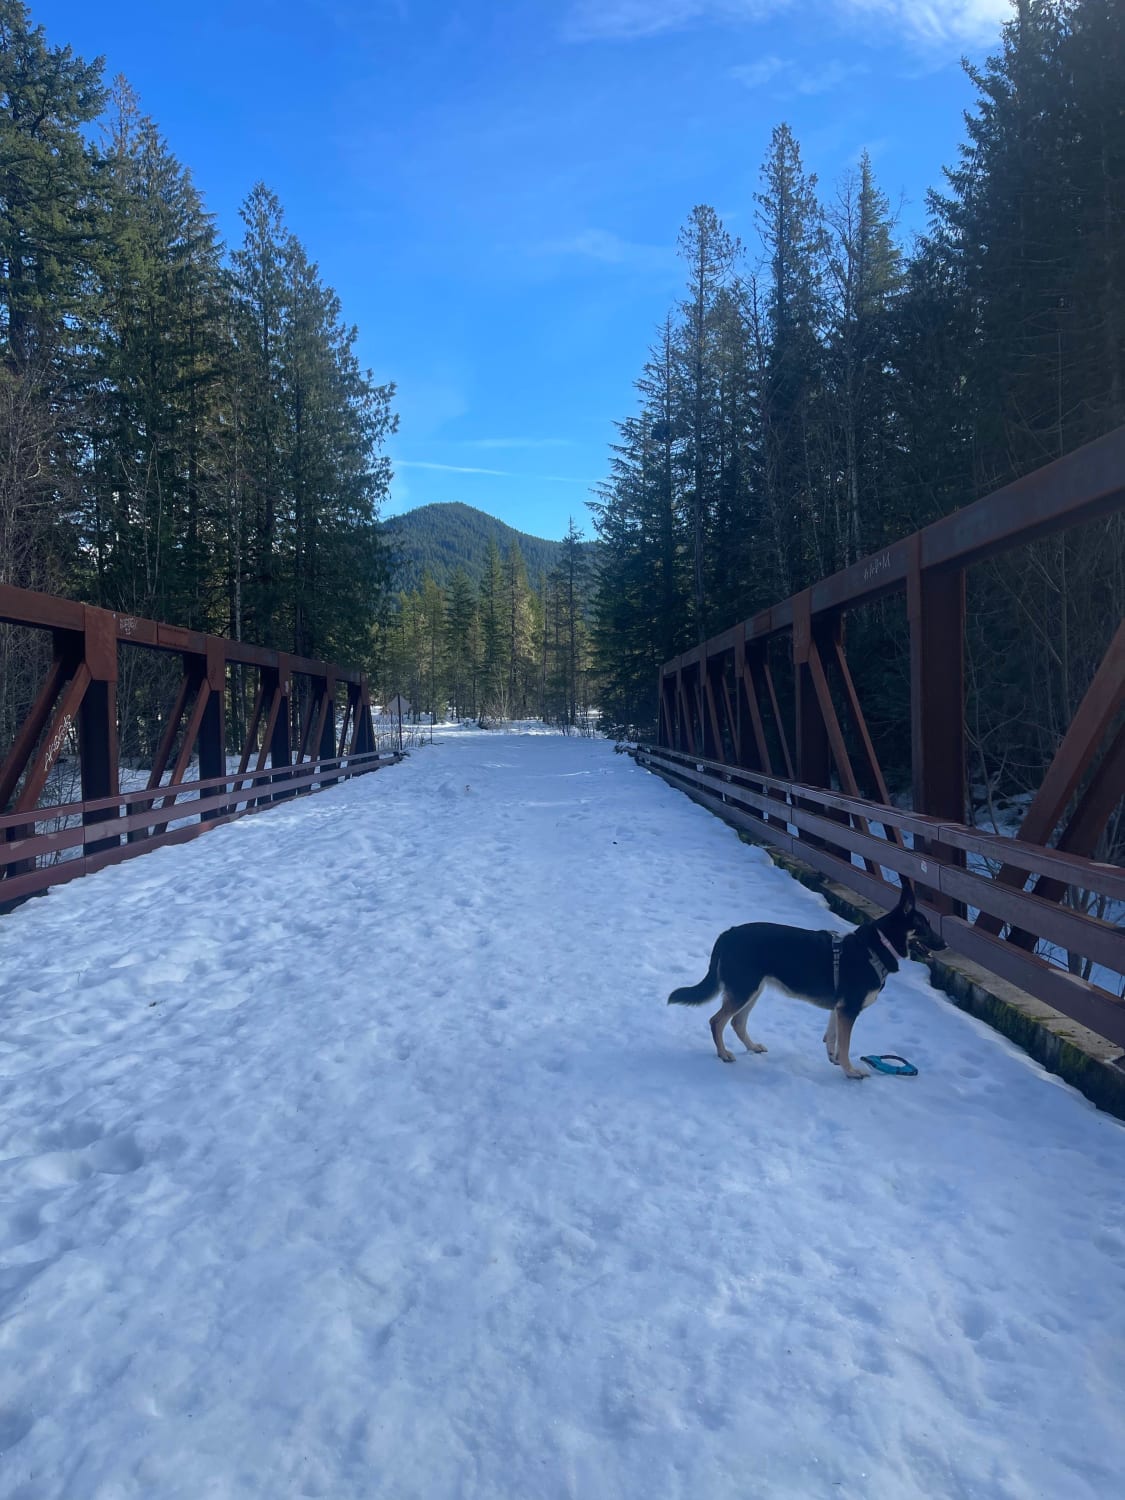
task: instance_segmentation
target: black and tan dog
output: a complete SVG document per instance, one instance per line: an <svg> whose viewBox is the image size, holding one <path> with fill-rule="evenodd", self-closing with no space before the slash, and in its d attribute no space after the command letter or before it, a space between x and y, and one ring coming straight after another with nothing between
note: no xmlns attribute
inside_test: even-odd
<svg viewBox="0 0 1125 1500"><path fill-rule="evenodd" d="M707 975L698 985L673 990L668 1004L702 1005L721 989L724 1003L709 1023L720 1060L734 1062L722 1039L728 1021L748 1051L760 1054L768 1049L748 1037L745 1021L766 984L831 1012L824 1040L830 1061L842 1067L848 1078L865 1078L866 1073L852 1064L849 1053L852 1030L859 1013L876 999L888 975L899 970L899 960L908 957L911 937L931 951L947 946L916 907L913 892L905 887L896 908L882 917L864 923L847 936L771 923L753 923L727 929L715 942Z"/></svg>

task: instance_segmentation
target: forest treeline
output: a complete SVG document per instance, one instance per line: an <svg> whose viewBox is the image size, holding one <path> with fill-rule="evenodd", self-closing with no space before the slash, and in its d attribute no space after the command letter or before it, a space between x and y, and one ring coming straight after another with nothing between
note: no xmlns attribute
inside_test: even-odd
<svg viewBox="0 0 1125 1500"><path fill-rule="evenodd" d="M623 421L594 514L603 551L595 606L600 701L608 724L622 733L647 734L655 727L657 666L689 646L1125 421L1125 9L1117 0L1019 0L995 56L969 72L976 93L959 159L929 198L928 231L905 247L869 156L824 195L788 126L775 128L762 166L753 245L739 245L709 206L695 207L678 238L687 288L659 331L637 382L637 409ZM974 778L1016 790L1036 783L1105 649L1125 605L1125 551L1120 517L970 571L969 712ZM900 599L849 616L849 657L888 772L901 778L909 768L905 610Z"/></svg>
<svg viewBox="0 0 1125 1500"><path fill-rule="evenodd" d="M572 519L562 543L555 544L556 564L532 579L517 535L502 549L490 534L479 579L475 581L464 564L454 569L444 587L427 571L418 588L399 591L395 606L374 630L374 676L384 695L402 693L416 715L444 714L445 709L486 722L538 717L569 729L588 727L593 689L588 611L591 584L590 549Z"/></svg>
<svg viewBox="0 0 1125 1500"><path fill-rule="evenodd" d="M390 475L380 447L393 428L392 387L376 383L355 357L356 333L266 185L253 186L243 204L241 243L225 248L188 168L178 161L124 79L105 80L101 58L89 62L49 40L19 0L0 0L0 581L309 655L351 661L364 659L387 579L387 550L377 532L377 511ZM38 664L21 634L0 635L5 731L34 687Z"/></svg>
<svg viewBox="0 0 1125 1500"><path fill-rule="evenodd" d="M355 330L264 184L246 196L239 244L224 246L188 168L178 161L126 82L48 39L19 0L0 0L0 580L373 669L378 694L402 691L419 706L489 715L541 713L575 723L593 703L614 732L652 732L658 664L708 635L1125 421L1125 9L1115 0L1017 0L995 56L970 73L976 93L959 158L930 197L928 230L906 245L868 157L827 194L805 168L795 134L780 124L768 144L754 207L755 243L741 246L707 205L693 209L679 238L686 289L657 332L592 510L599 547L593 566L574 526L557 563L528 567L517 540L491 548L480 583L462 572L392 595L388 548L376 519L388 484L393 391L359 366ZM968 713L976 779L1016 790L1034 783L1068 722L1125 604L1125 551L1120 518L971 570ZM902 776L909 762L905 612L899 599L856 612L849 622L849 657L888 774ZM0 629L0 744L42 675L26 633Z"/></svg>

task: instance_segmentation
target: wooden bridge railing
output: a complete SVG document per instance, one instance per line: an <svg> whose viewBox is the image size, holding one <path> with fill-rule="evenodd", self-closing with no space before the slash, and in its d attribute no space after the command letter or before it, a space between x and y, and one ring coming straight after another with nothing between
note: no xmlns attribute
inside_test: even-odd
<svg viewBox="0 0 1125 1500"><path fill-rule="evenodd" d="M296 794L329 786L399 758L377 753L368 685L362 672L0 584L0 622L49 634L52 656L44 680L0 762L0 909L53 885L166 843L180 842L216 825ZM142 789L121 791L117 695L120 650L153 651L180 657L181 670ZM254 697L240 745L228 756L227 735L238 715L226 712L236 670L250 676ZM62 754L76 747L81 799L61 802L51 781ZM198 778L185 779L194 762Z"/></svg>
<svg viewBox="0 0 1125 1500"><path fill-rule="evenodd" d="M752 617L665 664L659 673L659 742L640 748L637 759L716 811L877 900L890 903L887 870L912 877L950 946L1125 1047L1125 931L1063 903L1070 892L1092 892L1115 904L1125 900L1125 873L1090 858L1125 789L1125 621L1121 622L1024 816L1017 840L984 834L965 825L966 750L964 669L965 575L969 565L1041 537L1107 516L1125 505L1125 428L1121 428ZM897 592L905 593L910 636L911 813L894 809L847 660L843 625L847 610ZM786 723L770 657L779 641L788 646L793 668L793 720ZM1078 954L1095 964L1087 981L1069 969ZM848 753L847 721L859 763ZM861 795L860 777L875 796Z"/></svg>

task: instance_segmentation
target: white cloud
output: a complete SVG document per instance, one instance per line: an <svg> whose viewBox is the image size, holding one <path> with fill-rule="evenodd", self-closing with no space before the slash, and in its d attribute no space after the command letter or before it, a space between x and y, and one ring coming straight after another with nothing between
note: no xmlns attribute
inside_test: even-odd
<svg viewBox="0 0 1125 1500"><path fill-rule="evenodd" d="M769 55L750 63L736 66L730 70L730 76L751 89L760 89L772 84L774 94L791 95L815 95L829 92L850 79L870 71L865 64L847 64L835 58L811 68L802 63Z"/></svg>
<svg viewBox="0 0 1125 1500"><path fill-rule="evenodd" d="M517 438L485 438L466 441L465 446L482 450L515 449L545 449L572 446L571 440L560 438Z"/></svg>
<svg viewBox="0 0 1125 1500"><path fill-rule="evenodd" d="M665 269L675 257L668 247L647 245L626 240L613 232L600 229L587 229L562 239L544 242L535 248L542 255L593 261L605 265L625 267L636 270Z"/></svg>
<svg viewBox="0 0 1125 1500"><path fill-rule="evenodd" d="M758 59L754 62L733 67L730 71L731 76L751 89L761 88L792 68L792 63L773 54Z"/></svg>
<svg viewBox="0 0 1125 1500"><path fill-rule="evenodd" d="M518 473L483 467L455 465L426 461L413 461L397 459L392 461L395 469L413 469L460 474L508 478L529 481L537 481L570 484L588 485L590 481L569 476Z"/></svg>
<svg viewBox="0 0 1125 1500"><path fill-rule="evenodd" d="M564 29L568 38L575 41L636 39L682 29L696 22L710 20L747 21L757 20L784 7L790 0L574 0Z"/></svg>
<svg viewBox="0 0 1125 1500"><path fill-rule="evenodd" d="M849 80L867 73L870 69L864 64L847 64L837 59L833 59L821 66L810 69L800 69L792 84L794 93L805 95L815 95L830 92Z"/></svg>
<svg viewBox="0 0 1125 1500"><path fill-rule="evenodd" d="M702 24L747 24L760 21L789 8L793 0L571 0L563 32L570 41L617 41L638 39L682 30ZM809 0L803 10L813 15L819 12L839 20L875 19L891 25L903 38L929 49L994 44L1001 24L1012 16L1011 0Z"/></svg>
<svg viewBox="0 0 1125 1500"><path fill-rule="evenodd" d="M911 40L931 46L990 44L997 42L1001 23L1012 18L1013 8L1009 0L834 0L835 6L847 12L884 18L892 22Z"/></svg>

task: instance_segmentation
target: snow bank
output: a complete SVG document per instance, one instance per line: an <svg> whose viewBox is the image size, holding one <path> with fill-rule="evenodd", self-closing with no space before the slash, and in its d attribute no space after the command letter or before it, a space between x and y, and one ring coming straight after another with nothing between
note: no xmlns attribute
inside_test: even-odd
<svg viewBox="0 0 1125 1500"><path fill-rule="evenodd" d="M838 927L821 903L702 810L599 740L444 731L406 763L68 885L0 920L0 1494L7 1500L324 1496L411 1500L600 1497L1102 1500L1125 1473L1125 1207L1125 1132L984 1027L948 1006L912 965L858 1023L855 1051L901 1051L921 1076L850 1083L824 1059L819 1011L766 994L753 1023L769 1054L718 1064L702 1011L665 1007L670 988L699 978L722 927L755 917Z"/></svg>

